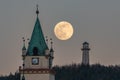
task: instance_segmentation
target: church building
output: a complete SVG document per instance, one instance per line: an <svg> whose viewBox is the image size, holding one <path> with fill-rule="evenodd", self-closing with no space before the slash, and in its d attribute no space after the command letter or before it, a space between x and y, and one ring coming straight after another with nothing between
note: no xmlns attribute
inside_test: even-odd
<svg viewBox="0 0 120 80"><path fill-rule="evenodd" d="M46 45L46 41L48 41L48 39L45 40L42 30L38 15L39 15L38 5L37 7L36 13L37 15L36 20L33 31L31 37L31 38L28 44L28 48L26 48L25 44L25 40L23 37L23 41L24 45L23 43L22 54L23 63L22 67L19 67L19 70L21 78L20 80L55 80L55 72L56 71L52 70L52 64L54 57L54 51L52 47L52 46L53 43L51 38L51 47L49 48L47 43Z"/></svg>

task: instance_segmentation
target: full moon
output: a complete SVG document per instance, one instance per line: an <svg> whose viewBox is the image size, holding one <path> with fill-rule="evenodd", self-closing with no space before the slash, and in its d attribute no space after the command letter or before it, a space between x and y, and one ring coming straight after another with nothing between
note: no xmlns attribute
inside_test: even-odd
<svg viewBox="0 0 120 80"><path fill-rule="evenodd" d="M73 34L73 29L72 25L68 22L64 21L60 21L62 22L57 23L54 29L54 32L57 38L61 40L67 40L71 38Z"/></svg>

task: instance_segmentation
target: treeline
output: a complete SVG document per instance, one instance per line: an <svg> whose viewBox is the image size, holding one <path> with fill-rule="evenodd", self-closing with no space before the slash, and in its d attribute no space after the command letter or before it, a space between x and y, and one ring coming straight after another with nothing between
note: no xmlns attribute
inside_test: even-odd
<svg viewBox="0 0 120 80"><path fill-rule="evenodd" d="M105 66L98 64L88 66L77 64L79 65L73 64L71 65L62 66L60 67L61 66L56 66L53 68L56 72L56 75L55 80L120 80L120 66Z"/></svg>
<svg viewBox="0 0 120 80"><path fill-rule="evenodd" d="M55 80L120 80L120 66L106 66L98 64L96 64L88 66L83 65L79 64L71 64L73 65L58 66L53 67L54 71L55 69L56 74L55 76ZM6 76L0 76L0 80L20 80L20 76L19 73L11 74L10 72L10 75Z"/></svg>
<svg viewBox="0 0 120 80"><path fill-rule="evenodd" d="M20 80L20 74L19 73L15 73L15 74L10 73L9 75L5 76L0 76L0 80Z"/></svg>

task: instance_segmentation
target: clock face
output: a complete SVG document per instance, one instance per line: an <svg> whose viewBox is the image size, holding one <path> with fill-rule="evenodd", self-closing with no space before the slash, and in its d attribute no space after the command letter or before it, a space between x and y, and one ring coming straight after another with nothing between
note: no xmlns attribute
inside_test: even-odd
<svg viewBox="0 0 120 80"><path fill-rule="evenodd" d="M38 65L39 63L39 58L32 58L32 64L34 65Z"/></svg>

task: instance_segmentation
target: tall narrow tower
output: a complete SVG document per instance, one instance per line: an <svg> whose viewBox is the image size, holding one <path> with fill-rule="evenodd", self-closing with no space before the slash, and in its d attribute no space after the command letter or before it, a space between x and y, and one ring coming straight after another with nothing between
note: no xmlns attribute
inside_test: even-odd
<svg viewBox="0 0 120 80"><path fill-rule="evenodd" d="M28 45L28 47L26 50L25 44L25 40L23 37L23 42L24 42L22 50L23 66L24 67L20 67L19 70L21 75L21 79L19 80L54 80L54 74L55 72L51 69L53 60L54 51L52 47L53 42L52 41L51 39L51 47L49 51L48 45L47 45L45 40L44 37L40 23L38 16L39 12L38 9L38 5L37 7L36 13L37 15L36 22L34 27L30 41Z"/></svg>
<svg viewBox="0 0 120 80"><path fill-rule="evenodd" d="M82 64L85 65L89 65L89 52L90 48L89 47L89 43L88 42L84 42L83 44L83 48L81 50L83 51L82 56Z"/></svg>

